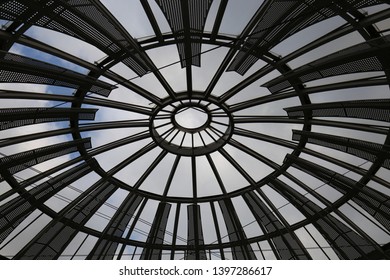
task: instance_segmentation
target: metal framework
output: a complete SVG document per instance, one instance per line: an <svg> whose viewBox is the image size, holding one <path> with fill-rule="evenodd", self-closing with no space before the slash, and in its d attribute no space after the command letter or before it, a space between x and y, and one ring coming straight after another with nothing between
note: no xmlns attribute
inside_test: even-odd
<svg viewBox="0 0 390 280"><path fill-rule="evenodd" d="M138 8L153 32L144 38L135 38L102 0L1 0L0 5L0 156L0 257L7 259L363 259L390 259L390 0L346 0L334 1L312 0L261 0L238 34L226 34L222 30L237 25L237 19L227 16L236 1L222 0L140 0ZM55 34L92 47L105 56L94 62L54 46L36 34ZM204 65L213 53L223 54L218 62L213 62L213 72L204 88L199 86L199 71L206 73ZM161 67L153 52L165 54L168 49L177 56L173 63ZM186 88L178 89L174 83L179 79L166 72L169 67L181 67ZM188 111L205 120L193 126L179 117ZM307 36L313 39L295 48L288 45ZM304 56L310 62L296 63ZM153 79L154 86L147 85Z"/></svg>

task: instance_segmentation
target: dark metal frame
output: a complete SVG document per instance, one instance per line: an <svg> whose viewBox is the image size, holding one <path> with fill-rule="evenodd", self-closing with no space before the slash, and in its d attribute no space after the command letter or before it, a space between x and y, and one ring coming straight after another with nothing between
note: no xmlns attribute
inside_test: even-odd
<svg viewBox="0 0 390 280"><path fill-rule="evenodd" d="M389 5L390 1L327 1L314 0L285 2L266 0L237 37L218 33L229 0L220 1L211 34L204 31L207 14L214 1L156 0L173 31L163 35L148 0L140 0L156 36L141 40L134 39L98 0L68 1L37 0L0 1L0 18L11 21L0 33L0 83L31 83L62 86L75 89L73 96L53 94L0 90L0 99L25 99L48 100L70 103L72 108L27 108L0 109L1 130L46 122L67 121L70 127L7 138L0 142L1 148L58 135L71 135L72 141L0 158L0 181L6 181L12 189L0 196L0 201L10 200L0 205L0 239L1 243L36 209L53 219L12 258L17 259L58 259L78 232L96 237L97 241L86 259L105 259L122 258L127 245L142 248L141 259L161 259L164 251L169 251L172 260L179 251L187 259L205 259L215 254L224 260L230 250L234 259L255 259L260 242L267 240L276 259L312 259L311 254L299 239L295 231L313 225L340 259L390 258L388 245L379 244L338 208L351 202L355 202L390 233L390 197L366 185L371 181L390 189L390 183L376 173L382 168L390 169L389 100L363 100L312 104L310 94L340 89L385 85L390 85L390 38L377 31L375 24L390 17L390 7L367 17L360 9L379 4ZM53 30L77 38L97 47L107 55L100 62L93 64L27 36L25 32L33 25ZM177 45L181 66L186 70L186 92L175 92L145 51L173 44ZM347 23L282 58L274 54L270 50L281 41L312 25L335 16L341 17ZM209 44L230 49L203 93L193 89L192 66L201 66L201 44ZM320 46L352 32L359 32L365 42L295 69L287 65L290 61ZM101 178L57 213L45 204L47 200L79 178L93 172ZM88 74L82 74L51 64L9 53L9 49L16 43L42 51L76 64L88 70ZM88 221L118 188L129 192L103 231L98 231L85 225ZM203 197L198 195L196 160L200 156L205 156L220 187L220 194ZM173 178L183 156L191 159L192 197L168 196ZM111 70L120 61L139 76L154 75L166 92L166 98L161 98ZM81 134L87 131L132 127L145 129L140 132L95 148ZM133 186L115 177L116 173L157 147L162 150ZM108 171L103 170L94 157L119 147L139 141L146 145ZM162 182L163 194L152 193L142 189L143 182L169 153L175 157L167 182ZM287 148L292 151L281 165L236 140L236 136L249 138ZM212 155L213 151L220 154L247 180L247 186L228 192ZM273 172L256 182L224 146L229 145L272 168ZM387 139L381 144L310 131L314 125L343 128L383 135ZM291 141L244 128L240 125L252 123L302 124L302 130L294 130ZM285 108L286 116L241 115L239 111L280 100L287 100L297 96L301 105ZM183 107L199 107L209 115L204 127L187 130L174 121L174 114ZM304 220L290 225L263 190L265 186L272 188L305 216ZM272 94L232 104L228 103L246 87L275 70L281 75L263 84ZM97 109L84 109L83 105L118 109L143 115L143 119L126 120L117 122L93 122ZM213 90L225 71L234 71L243 76L259 60L268 63L219 96L213 95ZM14 174L40 162L78 151L76 155L70 160L20 182ZM335 201L329 201L292 173L296 168L322 181L343 194ZM145 242L130 238L148 201L159 203ZM367 170L308 148L308 144L330 147L372 162ZM248 238L233 201L236 197L242 198L263 233ZM368 73L379 72L377 77L308 87L306 83L327 77L357 73ZM152 106L110 100L109 95L119 85L147 99ZM361 175L361 179L357 181L302 158L301 155L311 155ZM178 145L171 142L180 132L202 139L204 145ZM187 211L187 238L184 245L178 243L179 220L185 207ZM325 119L328 117L345 117L379 121L384 125L356 123ZM286 177L322 204L318 205L281 180L279 176ZM202 207L211 208L213 224L205 228ZM173 218L172 244L164 242L169 217ZM203 236L206 229L216 231L216 243L206 243ZM226 131L220 131L214 127L218 117L226 117ZM168 130L160 134L155 119L165 119ZM206 145L201 134L206 132L214 141ZM222 236L221 223L225 224L227 239ZM101 81L100 77L109 78L114 84ZM166 106L173 106L173 110L167 111ZM39 182L50 175L50 180ZM218 109L209 109L210 104Z"/></svg>

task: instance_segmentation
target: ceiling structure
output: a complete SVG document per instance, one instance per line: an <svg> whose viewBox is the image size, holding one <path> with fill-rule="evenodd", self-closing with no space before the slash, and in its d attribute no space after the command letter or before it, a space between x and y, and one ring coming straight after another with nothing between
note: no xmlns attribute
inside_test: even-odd
<svg viewBox="0 0 390 280"><path fill-rule="evenodd" d="M0 1L0 157L0 256L8 259L388 259L390 236L390 20L390 1L369 0L289 0L242 1L216 0L155 0L126 1L66 0ZM131 11L138 15L138 26L127 22Z"/></svg>

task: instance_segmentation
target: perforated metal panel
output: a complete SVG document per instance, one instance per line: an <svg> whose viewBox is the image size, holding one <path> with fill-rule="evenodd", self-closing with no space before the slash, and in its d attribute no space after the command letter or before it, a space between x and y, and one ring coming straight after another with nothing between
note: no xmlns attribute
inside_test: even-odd
<svg viewBox="0 0 390 280"><path fill-rule="evenodd" d="M8 174L14 174L35 165L54 158L74 152L78 151L78 147L90 148L91 146L90 138L86 139L82 139L53 145L45 147L27 151L4 157L0 159L0 170L2 171L0 175L0 180L3 180L5 176L8 176Z"/></svg>
<svg viewBox="0 0 390 280"><path fill-rule="evenodd" d="M389 227L388 221L390 218L390 200L389 202L390 197L365 186L363 184L336 172L303 159L294 158L292 166L293 166L310 174L327 184L333 187L342 194L346 196L351 196L353 201L363 208L363 209L372 214L375 219L376 219L387 228ZM291 155L288 159L292 159Z"/></svg>
<svg viewBox="0 0 390 280"><path fill-rule="evenodd" d="M69 236L73 236L78 233L75 228L59 221L53 220L20 252L18 258L29 259L50 259L57 258L70 242ZM70 205L61 211L66 218L70 220L73 224L84 225L102 204L113 194L117 187L107 183L102 183L90 188L90 190L71 203L72 207Z"/></svg>
<svg viewBox="0 0 390 280"><path fill-rule="evenodd" d="M148 238L147 243L154 247L163 244L165 231L167 225L168 217L170 211L171 205L166 203L160 203L156 212L156 216L151 227ZM145 247L142 253L141 259L146 260L161 259L162 249L156 248L151 248Z"/></svg>
<svg viewBox="0 0 390 280"><path fill-rule="evenodd" d="M303 83L324 78L340 75L376 71L383 71L387 70L387 66L380 61L381 60L386 61L387 51L390 45L390 36L386 36L382 38L373 39L369 42L356 45L347 49L328 56L301 67L272 80L264 84L272 93L276 93L279 91L287 88L286 80L297 78ZM371 48L371 45L376 47Z"/></svg>
<svg viewBox="0 0 390 280"><path fill-rule="evenodd" d="M331 215L321 210L321 208L301 194L293 189L289 187L279 180L276 180L269 185L271 186L282 195L292 201L295 206L303 210L302 213L310 219L315 219L313 224L323 235L323 236L329 243L341 259L356 259L376 249L370 243L365 240L350 228Z"/></svg>
<svg viewBox="0 0 390 280"><path fill-rule="evenodd" d="M202 222L200 208L198 205L189 205L187 210L188 216L188 243L191 249L188 250L186 254L186 259L190 260L192 259L194 260L199 259L203 260L207 259L205 249L200 249L204 244L203 231L202 226Z"/></svg>
<svg viewBox="0 0 390 280"><path fill-rule="evenodd" d="M255 193L251 192L244 195L244 199L246 200L258 222L261 226L262 230L268 233L271 233L279 231L286 230L286 229L278 219L268 208ZM274 245L274 249L277 257L281 259L287 260L292 259L306 259L310 258L308 253L302 244L301 244L295 240L299 240L293 232L289 232L287 233L270 239L270 243Z"/></svg>
<svg viewBox="0 0 390 280"><path fill-rule="evenodd" d="M229 240L232 242L236 242L240 240L244 241L247 239L244 231L237 215L234 209L230 200L222 200L218 201L222 212L228 233ZM250 259L254 259L255 257L253 250L248 243L237 246L232 247L232 252L234 259L243 260Z"/></svg>
<svg viewBox="0 0 390 280"><path fill-rule="evenodd" d="M267 51L280 42L298 32L312 25L335 16L339 10L344 8L343 4L331 3L321 0L312 0L310 1L265 1L260 10L262 14L256 26L245 40L243 50L239 52L229 67L228 71L235 71L242 75L246 73L254 63L258 61L263 55L267 55ZM349 1L348 8L352 9L356 9L378 4L386 1ZM261 52L253 50L253 46L260 47ZM273 92L277 90L269 88ZM329 71L334 75L335 72ZM341 71L341 69L336 70Z"/></svg>
<svg viewBox="0 0 390 280"><path fill-rule="evenodd" d="M41 184L28 191L22 190L20 191L24 194L9 201L0 207L0 234L0 242L4 241L7 236L22 222L26 219L29 214L39 207L39 205L56 195L60 191L81 177L86 175L92 171L90 167L87 163L82 163Z"/></svg>
<svg viewBox="0 0 390 280"><path fill-rule="evenodd" d="M7 83L22 83L43 84L67 87L76 89L82 86L89 86L90 91L103 96L108 96L111 90L116 87L104 82L95 80L89 76L85 76L73 71L54 65L18 55L7 53L3 56L3 53L0 53L0 82Z"/></svg>
<svg viewBox="0 0 390 280"><path fill-rule="evenodd" d="M88 259L114 259L116 251L120 243L109 240L113 237L122 237L127 227L129 222L133 217L136 210L139 206L142 201L142 197L132 195L128 195L131 196L127 198L119 208L114 217L112 218L110 223L105 227L104 233L108 238L101 237L97 242L88 257Z"/></svg>
<svg viewBox="0 0 390 280"><path fill-rule="evenodd" d="M68 109L58 108L53 108L49 110L46 108L13 108L11 109L0 109L0 130L35 124L50 122L64 121L77 120L94 120L97 109L80 109L72 108Z"/></svg>
<svg viewBox="0 0 390 280"><path fill-rule="evenodd" d="M191 65L200 66L200 62L201 44L192 42L190 41L199 39L202 37L198 35L188 35L190 32L195 34L197 33L201 34L205 25L207 14L212 2L211 0L201 0L199 1L191 0L187 3L184 1L157 0L156 2L158 3L167 19L173 32L179 41L184 41L177 44L180 57L181 66L186 68L187 64ZM186 54L186 48L191 50Z"/></svg>
<svg viewBox="0 0 390 280"><path fill-rule="evenodd" d="M333 103L331 102L327 103L313 104L301 106L286 108L284 109L287 113L290 118L304 117L305 113L309 114L313 117L346 117L353 118L368 119L389 122L390 120L390 116L389 101L385 99L379 100L363 100L340 102Z"/></svg>
<svg viewBox="0 0 390 280"><path fill-rule="evenodd" d="M390 37L387 25L390 14L390 1L386 0L295 0L235 1L189 0L125 1L127 6L118 6L120 1L76 0L0 0L0 185L0 258L13 259L240 259L389 259L390 225L390 155L390 96Z"/></svg>

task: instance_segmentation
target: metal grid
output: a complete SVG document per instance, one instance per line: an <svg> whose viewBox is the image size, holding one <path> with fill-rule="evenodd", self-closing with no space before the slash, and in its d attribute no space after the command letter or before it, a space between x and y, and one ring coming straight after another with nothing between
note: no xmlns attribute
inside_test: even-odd
<svg viewBox="0 0 390 280"><path fill-rule="evenodd" d="M0 108L1 137L0 182L5 189L0 195L0 255L12 259L57 259L61 258L110 259L268 259L311 259L315 258L340 259L390 258L388 246L390 239L390 206L388 169L390 165L389 110L389 36L376 25L390 17L389 1L288 1L266 0L261 3L238 35L220 34L221 25L236 21L225 17L231 1L140 1L140 8L154 33L147 38L135 39L99 0L48 1L18 1L0 2L0 19L8 21L0 32L0 82L4 83L55 86L47 92L0 89L0 99L17 102L30 100L47 102L42 106ZM30 36L28 30L34 27L47 29L81 40L107 55L97 62L92 63ZM274 47L314 26L320 26L332 18L342 20L344 24L282 57L273 52ZM164 49L173 44L177 46L178 60L185 76L185 89L178 90L163 70L171 65L158 68L148 51ZM320 55L304 66L293 68L291 61L315 49L352 33L358 33L363 41L324 57ZM204 89L197 88L194 66L202 70L201 59L207 54L201 50L205 44L227 51ZM347 89L366 90L370 86L383 86L387 97L371 98L368 90L363 98L351 100L314 102L315 94ZM80 66L89 71L86 75L32 56L11 53L16 44L32 48ZM199 126L187 127L176 118L180 113L190 109L206 115L206 121ZM148 84L132 81L151 75L165 94L157 94ZM114 68L121 62L138 76L130 79ZM219 93L218 88L227 74L239 78ZM31 230L31 226L40 229L20 246L14 245ZM118 136L105 142L95 135L85 137L91 132ZM160 9L171 31L162 33L162 20L155 10ZM279 102L284 102L277 114L268 114L267 110ZM352 133L356 136L341 135L335 130L323 133L316 130L330 128ZM283 126L281 132L290 132L282 136L265 125ZM379 11L364 14L363 9L382 7ZM133 97L114 95L123 89ZM354 214L367 220L366 225L353 218ZM61 94L60 87L72 90L73 94ZM148 181L153 175L157 178L151 189ZM326 85L314 85L325 78L329 79ZM59 125L46 131L48 123ZM212 9L215 13L205 30ZM357 74L366 74L364 78L353 78ZM64 203L61 208L51 201ZM349 75L352 79L336 80ZM272 153L283 156L279 161ZM260 60L266 66L256 66Z"/></svg>

